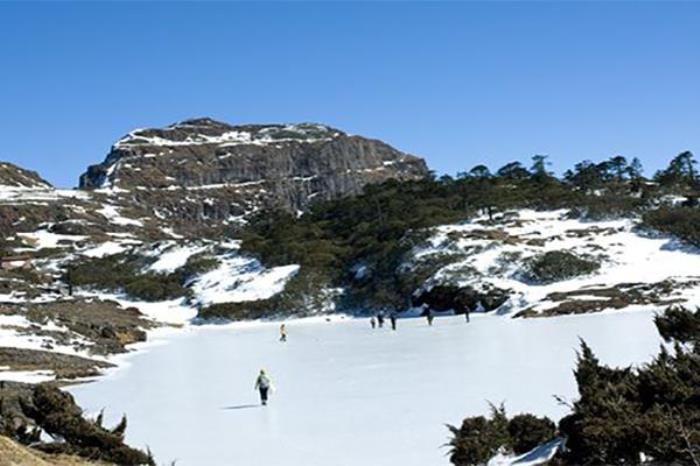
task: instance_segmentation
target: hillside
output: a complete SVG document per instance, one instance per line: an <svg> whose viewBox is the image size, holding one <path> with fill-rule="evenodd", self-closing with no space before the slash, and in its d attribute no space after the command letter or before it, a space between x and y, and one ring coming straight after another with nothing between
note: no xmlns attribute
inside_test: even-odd
<svg viewBox="0 0 700 466"><path fill-rule="evenodd" d="M559 179L547 171L545 158L536 156L531 169L515 161L492 173L483 164L455 177L430 178L423 161L400 152L381 142L347 134L323 125L231 125L201 118L158 129L135 130L115 144L104 163L90 167L81 178L82 190L56 190L35 174L4 164L0 200L3 257L9 258L0 273L0 338L12 350L1 353L0 366L32 380L92 375L109 367L111 359L161 325L309 315L336 312L365 315L379 311L417 315L435 313L493 312L514 317L532 317L665 306L671 304L697 304L700 290L697 190L692 154L682 153L652 179L643 178L639 162L617 157L597 164L582 162ZM248 204L233 226L228 210L238 199ZM221 202L229 206L211 217L201 206ZM161 202L184 207L164 213ZM232 197L229 189L257 185ZM289 181L294 190L275 190Z"/></svg>
<svg viewBox="0 0 700 466"><path fill-rule="evenodd" d="M320 125L229 125L206 119L191 120L160 129L136 130L116 143L103 163L90 167L81 178L81 190L55 189L38 175L9 164L0 164L0 380L36 383L47 381L82 381L103 375L125 362L122 356L190 325L325 316L315 321L332 321L330 314L369 316L380 312L404 317L441 316L450 329L428 336L423 319L399 324L421 342L431 339L436 358L445 358L463 343L464 313L478 321L488 314L496 316L471 336L486 345L495 338L488 328L510 333L524 326L562 331L564 319L534 319L573 314L601 314L586 327L592 336L613 329L617 318L649 325L653 314L672 305L700 306L700 185L692 153L682 152L652 178L642 177L640 162L617 157L598 163L582 162L559 178L548 171L546 157L534 156L532 168L513 161L493 173L482 164L456 177L431 177L423 161L381 143ZM81 427L73 447L81 449L82 437L97 429L109 444L122 437L122 422L110 432L96 420L86 420L71 399L69 413ZM32 461L31 452L7 443L2 446L23 461ZM351 327L359 339L366 339L367 323L356 319ZM659 339L629 335L646 350ZM579 329L575 326L561 343L570 349ZM428 351L420 345L403 348L402 354ZM303 359L318 352L312 337ZM644 361L643 355L631 354L622 361ZM128 453L147 461L146 453L130 449ZM49 399L61 401L60 391L48 392ZM552 337L538 351L551 352ZM355 365L357 371L374 371L363 363ZM544 452L553 455L558 441ZM9 429L15 439L29 440ZM13 418L0 411L0 421ZM377 347L367 343L365 355ZM430 421L437 429L444 419ZM149 418L138 423L149 428Z"/></svg>
<svg viewBox="0 0 700 466"><path fill-rule="evenodd" d="M397 150L380 141L351 135L325 125L311 124L230 125L209 119L187 120L165 128L135 130L115 143L103 163L89 167L80 179L81 190L56 189L37 174L11 164L0 164L0 256L5 258L0 274L0 345L8 348L0 353L0 366L20 379L40 380L93 375L111 365L104 360L125 351L125 346L146 340L146 332L163 322L181 324L196 316L198 309L215 304L266 299L281 292L299 268L293 264L268 268L253 257L240 252L240 242L235 239L251 215L275 207L295 214L328 200L359 194L366 185L391 180L419 180L429 174L423 160Z"/></svg>

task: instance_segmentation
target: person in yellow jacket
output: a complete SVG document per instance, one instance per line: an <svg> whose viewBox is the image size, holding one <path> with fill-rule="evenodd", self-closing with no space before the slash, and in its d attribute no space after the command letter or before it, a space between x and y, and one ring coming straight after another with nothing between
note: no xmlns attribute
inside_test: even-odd
<svg viewBox="0 0 700 466"><path fill-rule="evenodd" d="M280 340L281 342L285 342L287 341L287 337L286 326L285 324L281 324L280 329Z"/></svg>

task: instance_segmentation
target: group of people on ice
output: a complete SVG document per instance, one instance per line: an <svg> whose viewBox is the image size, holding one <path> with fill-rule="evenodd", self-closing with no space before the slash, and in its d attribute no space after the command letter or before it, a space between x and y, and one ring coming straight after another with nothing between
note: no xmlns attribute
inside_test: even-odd
<svg viewBox="0 0 700 466"><path fill-rule="evenodd" d="M384 314L381 310L376 316L370 316L370 324L373 329L377 328L383 328L385 320ZM435 315L432 309L428 308L424 314L427 320L428 325L432 327ZM397 316L395 312L389 313L389 318L391 325L392 330L397 330ZM468 324L470 321L470 311L467 307L465 310L465 319Z"/></svg>
<svg viewBox="0 0 700 466"><path fill-rule="evenodd" d="M370 318L370 323L373 329L377 327L383 328L385 322L385 318L384 313L380 311L377 315ZM392 330L397 330L397 318L396 313L392 312L389 316L390 321Z"/></svg>
<svg viewBox="0 0 700 466"><path fill-rule="evenodd" d="M263 368L261 369L257 377L254 388L259 391L262 406L267 405L269 393L272 389L272 383L270 378ZM386 320L383 310L370 317L370 324L372 329L379 328L383 328ZM285 323L280 325L279 332L280 335L279 342L287 342L287 331ZM435 315L432 309L428 308L424 314L427 320L428 325L432 327ZM388 317L392 330L397 330L397 313L391 312ZM468 308L464 310L466 322L470 322L470 312Z"/></svg>

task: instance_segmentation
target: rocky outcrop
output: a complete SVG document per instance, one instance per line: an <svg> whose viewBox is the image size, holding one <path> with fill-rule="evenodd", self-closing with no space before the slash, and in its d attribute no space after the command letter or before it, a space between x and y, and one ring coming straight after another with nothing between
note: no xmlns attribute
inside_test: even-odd
<svg viewBox="0 0 700 466"><path fill-rule="evenodd" d="M51 184L41 178L38 173L21 168L8 162L0 162L0 189L4 188L25 189L46 189L51 188Z"/></svg>
<svg viewBox="0 0 700 466"><path fill-rule="evenodd" d="M281 208L292 212L305 211L314 202L360 193L365 185L392 179L419 179L429 174L423 159L399 151L380 141L349 135L330 127L318 124L266 125L249 125L235 126L205 118L185 121L165 128L135 130L117 142L102 164L90 166L80 178L80 187L86 189L104 189L140 205L150 206L160 218L189 223L233 222L262 207Z"/></svg>
<svg viewBox="0 0 700 466"><path fill-rule="evenodd" d="M479 310L488 311L496 310L507 301L510 296L509 290L504 290L488 284L483 284L482 289L476 289L470 286L461 287L450 285L437 285L426 291L421 292L418 296L414 296L412 304L417 307L418 306L426 305L431 309L438 311L445 311L452 310L458 313L463 313L468 310L471 312Z"/></svg>

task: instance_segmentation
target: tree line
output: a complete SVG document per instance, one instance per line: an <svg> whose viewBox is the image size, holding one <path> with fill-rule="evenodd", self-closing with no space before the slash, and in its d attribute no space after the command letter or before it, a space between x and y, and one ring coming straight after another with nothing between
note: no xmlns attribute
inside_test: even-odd
<svg viewBox="0 0 700 466"><path fill-rule="evenodd" d="M318 203L300 217L281 210L264 211L253 217L242 231L242 250L259 258L267 266L301 264L301 273L311 272L319 286L342 287L346 290L339 305L348 308L374 308L401 309L409 305L410 295L421 278L402 266L409 258L408 253L429 236L429 227L462 221L483 213L490 218L507 209L530 208L539 210L570 209L569 215L596 219L646 214L653 211L653 228L700 239L700 224L675 215L675 207L663 206L664 196L683 196L685 208L695 212L700 185L696 159L691 152L683 152L671 160L668 166L647 179L640 160L616 156L598 163L582 161L557 178L550 169L550 159L545 155L535 155L528 166L520 162L511 162L493 171L481 164L455 176L432 176L422 180L400 182L392 180L376 185L368 185L360 196Z"/></svg>

